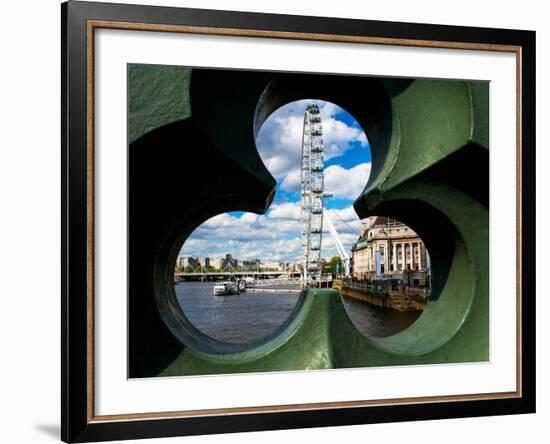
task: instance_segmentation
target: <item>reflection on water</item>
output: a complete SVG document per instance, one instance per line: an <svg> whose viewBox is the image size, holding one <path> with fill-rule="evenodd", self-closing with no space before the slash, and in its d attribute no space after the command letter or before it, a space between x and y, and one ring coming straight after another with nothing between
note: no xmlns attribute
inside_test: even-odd
<svg viewBox="0 0 550 444"><path fill-rule="evenodd" d="M375 337L384 337L393 335L409 327L421 315L422 311L406 311L402 312L388 308L371 305L349 298L342 298L349 317L357 329L366 336Z"/></svg>
<svg viewBox="0 0 550 444"><path fill-rule="evenodd" d="M183 282L175 286L176 294L181 307L189 321L202 332L220 341L242 344L252 342L270 335L286 320L295 306L299 296L298 293L243 293L239 295L213 296L213 282ZM358 330L367 336L380 337L392 335L406 328L416 320L422 312L402 312L368 305L358 301L344 298L344 304L350 318Z"/></svg>

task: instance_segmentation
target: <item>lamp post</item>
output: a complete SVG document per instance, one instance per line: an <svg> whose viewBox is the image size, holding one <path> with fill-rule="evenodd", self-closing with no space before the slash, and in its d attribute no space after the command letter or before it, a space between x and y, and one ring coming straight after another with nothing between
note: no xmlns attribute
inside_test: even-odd
<svg viewBox="0 0 550 444"><path fill-rule="evenodd" d="M386 256L388 259L387 268L386 272L388 273L386 274L391 274L388 272L392 270L390 268L392 265L393 258L391 242L390 221L389 223L390 219L388 216L387 221L387 226L388 246L388 252Z"/></svg>

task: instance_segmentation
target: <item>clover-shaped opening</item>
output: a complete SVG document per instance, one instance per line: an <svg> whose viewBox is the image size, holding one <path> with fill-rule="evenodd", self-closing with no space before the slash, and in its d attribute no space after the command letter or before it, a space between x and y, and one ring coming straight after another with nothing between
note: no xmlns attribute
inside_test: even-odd
<svg viewBox="0 0 550 444"><path fill-rule="evenodd" d="M468 82L440 81L357 76L156 66L136 68L138 75L129 78L129 249L129 377L244 372L480 361L488 358L488 152L484 143L483 105L488 103L487 88L475 88ZM353 259L353 249L364 235L360 221L374 215L399 220L419 235L431 255L431 295L421 315L406 328L382 332L363 331L345 306L354 303L329 289L311 289L341 280L352 279L358 264L347 263L329 232L328 220L332 222L346 253ZM188 305L186 286L214 285L229 279L225 274L212 281L214 272L227 272L244 282L272 283L311 290L284 295L290 302L274 316L268 309L261 309L264 326L235 337L237 328L247 323L242 309L235 305L234 316L221 333L209 329ZM324 137L321 159L315 144L310 143L309 192L323 197L305 202L309 217L310 251L320 237L319 262L303 277L303 263L286 258L283 246L294 243L294 255L302 258L302 208L301 177L291 165L302 165L301 135L294 151L278 156L262 147L273 138L283 153L283 139L304 130L307 105L317 105L322 122L316 122L314 108L309 109L310 142L315 140L318 125ZM348 153L361 148L366 158L352 165L333 153L328 138L332 116L325 111L334 103L354 116L355 145L347 146ZM258 233L270 240L285 228L293 226L296 234L266 248L280 256L267 258L238 247L240 238L249 238L246 227L258 223ZM275 294L214 295L213 286L202 294L218 307L197 310L199 315L225 315L239 300L276 301ZM276 119L285 117L285 105L303 106L296 114L299 130L285 132ZM198 241L214 241L221 248L201 250ZM235 234L223 237L215 227L226 224ZM407 277L399 279L414 288L423 284ZM352 196L346 205L337 206L342 193ZM314 225L319 214L330 214L321 226ZM362 149L366 140L372 152ZM273 223L261 225L261 217ZM256 248L265 246L257 239Z"/></svg>
<svg viewBox="0 0 550 444"><path fill-rule="evenodd" d="M412 81L349 77L344 83L339 76L237 72L224 72L224 82L218 83L217 71L197 70L192 77L191 103L192 117L174 125L174 131L186 135L186 146L200 149L189 149L184 162L203 167L204 193L200 183L193 184L193 192L200 196L189 211L178 211L164 230L168 233L157 256L154 280L157 307L164 322L179 341L194 351L240 360L271 352L291 338L300 326L297 322L311 306L302 288L329 287L341 273L352 279L352 246L358 242L362 233L360 220L376 214L401 221L417 233L432 253L433 274L431 296L427 310L415 321L380 332L362 331L358 344L369 343L392 354L417 355L428 353L446 343L461 327L469 313L477 282L460 280L477 264L471 260L472 241L461 220L462 214L448 207L448 190L437 186L441 177L454 177L445 166L436 171L429 170L390 189L384 186L403 148L400 144L402 123L390 97L397 96L407 89ZM338 104L353 114L347 125L356 135L345 151L349 154L362 149L366 156L362 161L348 162L343 155L335 155L327 138L331 120L346 112ZM274 287L266 288L271 276L287 282L275 282L285 287L289 302L276 318L268 309L260 309L261 317L242 317L253 299L277 294ZM218 305L193 311L191 296L186 299L185 285L210 286L201 293ZM296 231L275 244L246 234L250 224L258 224L258 232L275 242L281 230L293 226ZM399 279L396 286L425 289L425 279L406 276ZM200 316L221 317L232 312L236 317L211 329ZM222 249L197 249L199 240L213 243ZM223 227L226 222L235 234L222 236L216 226ZM298 139L293 150L285 152L285 139ZM330 335L338 334L337 330L355 333L338 325L329 325ZM237 245L248 239L258 253ZM256 294L241 292L240 286L249 284ZM277 263L262 273L260 265ZM257 331L237 331L247 324ZM178 138L170 134L170 142L176 147ZM277 150L265 149L264 143L271 143ZM283 126L285 119L294 121L295 125ZM338 112L334 115L325 113L331 107ZM240 87L227 88L231 81ZM272 253L271 257L263 256L265 250ZM364 148L372 144L372 154ZM305 145L308 159L303 158ZM203 282L192 282L198 276ZM342 205L342 196L349 200ZM384 327L391 325L386 318Z"/></svg>
<svg viewBox="0 0 550 444"><path fill-rule="evenodd" d="M270 338L285 321L296 306L300 293L299 271L295 269L292 253L299 244L299 240L293 238L294 220L279 217L276 209L262 215L246 212L228 212L217 215L200 225L184 243L176 262L175 277L175 291L182 310L189 321L203 333L220 342L239 344L254 344Z"/></svg>
<svg viewBox="0 0 550 444"><path fill-rule="evenodd" d="M370 147L364 131L355 119L342 108L325 101L302 100L287 104L274 112L266 119L256 137L256 145L264 163L277 182L273 199L265 214L237 211L218 214L198 226L185 241L176 260L175 275L175 293L185 317L200 331L216 341L237 344L255 344L268 340L287 322L297 303L302 289L310 287L331 287L334 276L330 268L332 259L340 256L349 263L352 246L360 236L360 222L353 208L353 202L363 190L368 180L371 164Z"/></svg>

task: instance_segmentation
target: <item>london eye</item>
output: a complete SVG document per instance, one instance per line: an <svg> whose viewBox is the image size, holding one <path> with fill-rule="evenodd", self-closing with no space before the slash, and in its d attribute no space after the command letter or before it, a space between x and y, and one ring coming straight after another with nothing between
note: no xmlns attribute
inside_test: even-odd
<svg viewBox="0 0 550 444"><path fill-rule="evenodd" d="M322 243L324 195L324 162L321 118L318 104L309 104L306 108L304 118L301 163L301 231L302 285L306 287L315 275L320 277L321 267L320 256Z"/></svg>

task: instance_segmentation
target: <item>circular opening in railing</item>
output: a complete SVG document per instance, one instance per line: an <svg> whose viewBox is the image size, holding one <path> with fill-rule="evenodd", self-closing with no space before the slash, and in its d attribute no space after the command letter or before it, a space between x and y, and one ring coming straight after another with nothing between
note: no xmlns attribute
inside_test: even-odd
<svg viewBox="0 0 550 444"><path fill-rule="evenodd" d="M219 341L240 344L253 343L269 337L280 327L289 316L296 304L300 295L299 275L292 262L286 260L286 255L299 245L299 239L290 238L286 241L277 237L279 233L291 233L297 223L275 209L264 215L242 212L228 212L213 217L197 228L185 242L177 259L176 268L175 290L178 301L188 320L205 334Z"/></svg>
<svg viewBox="0 0 550 444"><path fill-rule="evenodd" d="M227 212L211 218L195 229L183 245L176 261L175 290L178 301L188 321L203 333L218 341L237 344L257 343L270 339L289 318L298 301L302 289L309 287L331 287L333 278L330 269L333 257L349 258L360 234L360 223L353 207L354 200L360 195L368 181L371 164L370 146L364 131L356 120L343 109L329 102L317 100L301 100L286 104L269 115L257 133L256 146L264 163L277 182L275 195L269 209L262 215L245 212Z"/></svg>
<svg viewBox="0 0 550 444"><path fill-rule="evenodd" d="M415 231L404 223L389 217L373 216L360 221L360 235L352 246L349 265L343 264L339 257L332 257L330 270L335 278L333 286L339 290L350 319L359 331L369 337L384 337L394 335L407 328L418 319L429 301L431 293L431 266L429 254L423 241Z"/></svg>

